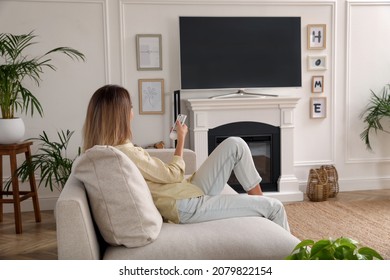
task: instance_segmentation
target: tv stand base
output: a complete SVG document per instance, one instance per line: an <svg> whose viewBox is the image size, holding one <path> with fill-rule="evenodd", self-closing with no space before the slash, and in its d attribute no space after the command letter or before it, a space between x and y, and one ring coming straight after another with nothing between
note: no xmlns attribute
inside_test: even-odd
<svg viewBox="0 0 390 280"><path fill-rule="evenodd" d="M274 97L278 97L278 95L270 94L253 93L247 92L243 89L239 89L237 92L233 93L229 93L221 95L213 96L209 98L211 99L215 99L234 98L259 98Z"/></svg>

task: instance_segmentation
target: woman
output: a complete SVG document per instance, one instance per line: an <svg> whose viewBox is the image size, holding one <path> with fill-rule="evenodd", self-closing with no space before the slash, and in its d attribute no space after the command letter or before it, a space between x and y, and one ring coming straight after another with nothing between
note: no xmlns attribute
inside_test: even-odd
<svg viewBox="0 0 390 280"><path fill-rule="evenodd" d="M172 161L168 164L156 158L152 157L143 149L132 144L131 122L133 118L132 102L128 91L122 87L114 85L107 85L98 89L92 97L88 106L83 132L84 141L83 150L87 150L95 145L108 145L113 146L125 153L136 165L145 179L152 194L154 202L164 219L176 223L193 223L234 217L251 216L261 216L273 221L289 231L289 227L283 204L278 200L268 197L263 197L260 185L261 178L255 168L249 147L241 138L231 137L222 142L211 154L198 170L188 179L184 178L185 164L183 158L184 143L188 130L186 124L177 123L177 144ZM226 195L221 193L233 170L239 182L248 194Z"/></svg>

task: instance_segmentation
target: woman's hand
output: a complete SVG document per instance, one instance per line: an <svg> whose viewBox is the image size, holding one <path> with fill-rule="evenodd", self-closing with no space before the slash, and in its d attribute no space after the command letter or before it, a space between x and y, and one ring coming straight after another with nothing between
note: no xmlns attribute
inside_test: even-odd
<svg viewBox="0 0 390 280"><path fill-rule="evenodd" d="M186 124L183 124L183 126L179 120L176 124L177 139L179 142L179 138L180 139L184 141L186 136L188 132L188 128Z"/></svg>
<svg viewBox="0 0 390 280"><path fill-rule="evenodd" d="M177 139L177 143L175 153L175 155L183 157L183 154L185 139L188 132L188 128L186 124L183 124L183 125L178 121L176 124Z"/></svg>

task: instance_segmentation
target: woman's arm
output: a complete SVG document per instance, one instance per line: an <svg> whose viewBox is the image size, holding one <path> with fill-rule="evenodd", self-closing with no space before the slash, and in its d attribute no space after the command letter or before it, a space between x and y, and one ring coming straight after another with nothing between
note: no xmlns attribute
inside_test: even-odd
<svg viewBox="0 0 390 280"><path fill-rule="evenodd" d="M184 178L185 163L183 159L184 147L185 139L188 129L186 125L182 125L179 121L176 128L177 134L177 145L174 153L174 157L171 163L165 163L159 159L152 157L143 149L139 147L135 147L131 144L130 146L126 145L122 145L116 146L123 152L135 163L143 176L147 180L158 183L172 183L181 182Z"/></svg>

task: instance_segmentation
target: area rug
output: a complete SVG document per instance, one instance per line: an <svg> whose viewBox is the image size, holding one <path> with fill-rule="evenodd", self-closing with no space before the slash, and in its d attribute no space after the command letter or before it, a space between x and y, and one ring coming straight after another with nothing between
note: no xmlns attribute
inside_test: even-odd
<svg viewBox="0 0 390 280"><path fill-rule="evenodd" d="M386 260L390 260L390 200L384 200L382 201L348 201L344 202L338 201L310 202L311 201L288 204L285 206L292 234L301 240L306 239L311 239L315 241L325 238L349 237L357 241L363 246L367 246L372 248L379 252Z"/></svg>

